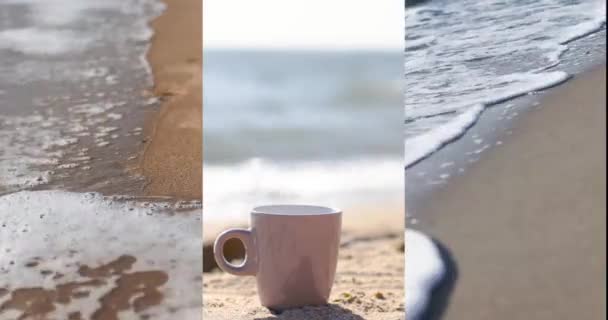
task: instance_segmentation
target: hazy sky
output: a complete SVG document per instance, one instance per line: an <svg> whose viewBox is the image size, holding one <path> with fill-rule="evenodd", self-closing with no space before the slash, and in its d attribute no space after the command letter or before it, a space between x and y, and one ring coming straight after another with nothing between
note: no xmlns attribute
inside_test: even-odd
<svg viewBox="0 0 608 320"><path fill-rule="evenodd" d="M404 19L404 2L399 0L203 0L203 39L205 48L217 47L262 48L346 49L351 48L380 49L395 49L403 47Z"/></svg>

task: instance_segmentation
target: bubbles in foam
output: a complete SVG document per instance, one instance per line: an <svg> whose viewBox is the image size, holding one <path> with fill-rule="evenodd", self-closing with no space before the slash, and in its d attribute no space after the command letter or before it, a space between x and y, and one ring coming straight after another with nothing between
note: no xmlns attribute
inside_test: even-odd
<svg viewBox="0 0 608 320"><path fill-rule="evenodd" d="M606 10L604 2L594 0L570 2L551 0L506 2L498 0L480 2L471 0L451 1L434 0L406 11L405 76L406 140L426 141L432 147L422 148L406 148L407 163L411 164L427 156L446 143L459 137L468 126L463 126L463 120L472 121L469 116L478 105L495 104L520 95L561 83L568 78L568 74L548 70L559 64L562 56L568 49L572 41L588 35L604 27Z"/></svg>
<svg viewBox="0 0 608 320"><path fill-rule="evenodd" d="M105 147L111 144L104 137L118 138L118 127L101 125L105 123L121 119L123 115L108 111L125 104L122 102L101 102L95 103L78 104L68 108L70 114L66 117L53 116L52 108L29 116L6 116L0 115L0 176L0 193L23 189L49 182L56 169L67 170L77 168L77 162L87 163L90 159L87 148L73 151L80 139L93 135L97 147ZM58 166L67 153L74 153L78 155L65 160L70 161Z"/></svg>
<svg viewBox="0 0 608 320"><path fill-rule="evenodd" d="M405 166L408 167L427 157L448 143L462 136L477 120L486 106L497 103L526 94L532 91L544 89L565 82L570 77L567 73L559 71L536 74L512 74L501 77L506 83L512 83L508 86L498 88L492 92L492 96L487 96L483 90L469 95L471 106L465 108L466 104L453 106L453 110L442 106L429 107L413 106L411 111L406 111L406 119L411 122L415 122L417 134L409 137L406 134L405 147ZM435 115L440 119L445 111L450 114L448 119L433 120Z"/></svg>
<svg viewBox="0 0 608 320"><path fill-rule="evenodd" d="M483 105L477 105L462 113L448 123L440 125L425 133L409 138L405 139L405 167L411 166L439 149L447 143L457 138L461 135L471 126L476 122L483 109Z"/></svg>
<svg viewBox="0 0 608 320"><path fill-rule="evenodd" d="M154 319L197 319L200 315L200 272L202 265L200 250L201 229L198 210L171 215L171 206L166 204L139 203L126 200L112 200L96 194L82 194L57 191L40 191L36 192L18 192L0 197L0 212L8 214L0 215L0 288L7 289L8 293L0 296L0 305L8 301L15 290L39 287L46 289L66 290L65 285L90 281L99 281L94 285L80 287L78 291L87 295L72 295L68 303L59 303L52 298L54 309L43 318L52 319L67 319L70 312L79 311L83 319L90 319L94 312L104 307L99 298L106 297L128 277L140 277L142 286L154 286L163 296L163 301L140 311L132 305L133 300L127 301L127 308L119 313L121 319L138 318L145 314ZM0 311L0 320L20 315L20 310ZM136 300L143 291L131 297Z"/></svg>
<svg viewBox="0 0 608 320"><path fill-rule="evenodd" d="M152 31L147 23L164 9L164 5L159 0L108 1L88 0L6 0L0 2L0 11L8 15L0 24L0 85L3 89L0 104L8 104L0 116L0 194L49 182L73 169L85 170L84 162L62 159L75 156L77 144L109 146L109 139L120 139L121 131L103 131L108 127L124 127L123 108L129 101L129 111L135 113L145 104L146 99L132 94L149 85L150 76L146 60L141 59L147 48ZM106 160L98 156L96 166ZM119 144L114 144L113 149L121 148ZM78 157L88 156L86 151ZM120 82L121 88L115 87Z"/></svg>
<svg viewBox="0 0 608 320"><path fill-rule="evenodd" d="M48 182L52 165L56 164L63 155L62 151L56 151L58 147L67 146L76 142L76 139L65 139L55 127L61 120L54 117L46 117L40 114L24 117L10 117L0 116L0 164L0 193L15 188L29 187Z"/></svg>
<svg viewBox="0 0 608 320"><path fill-rule="evenodd" d="M85 50L94 39L81 37L72 31L56 30L48 30L33 28L24 28L22 29L15 29L0 31L0 49L7 49L27 54L40 55L58 55L76 51L76 52Z"/></svg>

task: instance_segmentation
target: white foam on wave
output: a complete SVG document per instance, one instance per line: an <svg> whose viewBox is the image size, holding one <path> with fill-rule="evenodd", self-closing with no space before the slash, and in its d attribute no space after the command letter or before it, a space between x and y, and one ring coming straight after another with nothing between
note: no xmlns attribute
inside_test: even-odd
<svg viewBox="0 0 608 320"><path fill-rule="evenodd" d="M30 187L48 182L51 172L47 168L58 163L64 154L56 148L74 144L76 140L63 137L55 127L59 120L55 117L44 117L40 115L34 115L23 117L6 117L0 115L0 163L0 192L4 191L1 186L9 189L16 188Z"/></svg>
<svg viewBox="0 0 608 320"><path fill-rule="evenodd" d="M148 34L148 40L151 32L147 26L147 18L140 13L143 1L128 2L115 0L98 1L91 0L8 0L3 4L24 4L28 6L28 18L30 27L4 30L0 32L0 49L6 49L30 55L60 55L68 53L80 52L86 49L102 36L98 29L85 29L76 25L85 22L89 18L88 13L93 10L115 11L127 14L133 14L143 16L144 20L135 19L133 25L140 25L128 31L138 39L139 34Z"/></svg>
<svg viewBox="0 0 608 320"><path fill-rule="evenodd" d="M405 166L406 168L416 163L438 150L447 143L459 137L471 126L476 122L484 107L483 105L477 105L453 118L450 122L434 128L430 131L405 140Z"/></svg>
<svg viewBox="0 0 608 320"><path fill-rule="evenodd" d="M3 4L24 4L28 6L28 13L29 27L16 29L7 29L0 32L0 49L7 49L29 55L59 55L82 52L95 42L100 35L97 31L86 31L81 28L77 28L73 25L87 19L87 11L103 9L108 10L124 10L128 7L115 0L102 1L82 0L51 0L47 1L37 0L8 0Z"/></svg>
<svg viewBox="0 0 608 320"><path fill-rule="evenodd" d="M104 43L112 42L115 47L134 46L134 44L148 43L153 34L153 30L149 25L149 21L161 14L165 8L165 4L158 0L135 0L131 1L109 0L105 1L93 0L5 0L1 5L21 4L26 6L27 13L25 17L27 27L11 28L0 31L0 50L4 49L28 55L52 55L58 57L67 54L79 53L90 48L98 47ZM148 45L146 45L136 58L151 80L151 71L146 56ZM67 75L60 74L56 71L50 76L51 80L56 80L60 77L68 76L72 79L79 74L79 70L74 70L73 66L64 70L57 70ZM99 14L111 13L115 16L128 16L128 23L100 17ZM35 74L28 73L27 77L41 77L37 75L48 67L37 62ZM24 61L19 64L28 63Z"/></svg>
<svg viewBox="0 0 608 320"><path fill-rule="evenodd" d="M90 280L77 272L81 265L92 267L108 263L123 255L131 255L137 259L129 272L160 270L168 274L170 280L160 288L165 297L162 303L144 310L152 319L196 319L200 318L201 298L200 273L202 269L201 252L201 228L199 210L172 215L166 214L170 205L155 205L122 200L118 201L105 198L98 194L84 194L59 191L43 191L31 192L23 191L0 197L0 280L0 288L11 290L20 288L37 287L52 289L62 284ZM86 288L91 291L88 296L76 299L70 304L55 303L56 309L44 319L67 319L70 312L80 311L83 319L90 319L93 312L99 308L98 298L114 289L117 276L113 276L104 286ZM121 319L139 319L140 315L130 308L119 314ZM4 320L19 316L16 310L0 312L0 319ZM35 258L40 263L35 269L23 266ZM57 279L48 274L42 274L39 270L48 270L63 277ZM0 295L0 306L10 298L10 294Z"/></svg>
<svg viewBox="0 0 608 320"><path fill-rule="evenodd" d="M18 14L24 13L3 23L0 32L0 56L7 52L15 52L22 55L16 64L0 64L0 83L26 87L31 83L49 82L50 92L60 91L52 96L47 96L44 90L32 92L31 106L24 106L29 110L33 110L34 115L0 114L0 193L9 192L52 181L58 171L62 172L87 164L89 160L58 166L64 155L79 150L72 150L75 140L86 141L93 137L97 146L106 147L110 145L109 139L116 139L121 132L104 133L102 124L119 121L123 116L126 102L133 93L128 87L142 87L141 83L124 83L121 98L110 97L110 91L88 92L93 88L97 89L102 82L112 86L121 81L126 72L131 77L137 77L145 72L147 81L151 81L151 73L145 54L153 31L147 23L164 10L164 4L158 0L135 0L131 1L113 0L4 0L0 5L10 13L14 4L19 7ZM26 104L17 89L2 96L9 103L15 100ZM126 60L133 69L122 70ZM119 52L120 56L108 56L108 52ZM11 105L9 109L19 110L21 106Z"/></svg>
<svg viewBox="0 0 608 320"><path fill-rule="evenodd" d="M583 1L567 3L556 0L542 0L530 2L508 2L492 0L481 3L473 0L443 2L431 1L406 11L406 24L405 79L406 140L415 139L415 144L425 141L430 144L423 153L420 148L405 147L409 165L427 156L445 144L463 134L462 121L480 104L485 105L492 104L561 83L569 77L565 73L547 71L560 63L562 55L568 50L570 42L600 30L604 27L606 19L606 4L602 1Z"/></svg>
<svg viewBox="0 0 608 320"><path fill-rule="evenodd" d="M83 50L95 39L89 38L84 38L74 32L67 30L48 30L29 27L31 28L12 29L0 31L0 49L8 49L26 54L43 55L53 55L64 54L70 52L78 52Z"/></svg>
<svg viewBox="0 0 608 320"><path fill-rule="evenodd" d="M473 100L474 105L450 119L450 120L427 131L409 138L405 139L405 164L406 168L427 157L438 150L446 144L462 136L479 118L486 106L494 104L535 91L545 89L561 83L567 80L569 76L566 72L558 71L535 74L511 74L503 77L505 81L516 81L518 85L509 86L495 91L491 97L479 97L477 101Z"/></svg>
<svg viewBox="0 0 608 320"><path fill-rule="evenodd" d="M152 28L148 25L149 21L158 16L165 8L165 4L158 0L135 0L131 1L109 0L102 1L96 0L5 0L2 5L23 4L27 6L27 27L23 28L7 29L0 31L0 50L4 49L28 55L51 55L58 56L68 54L78 53L96 46L102 42L113 42L115 46L133 46L133 42L138 43L148 43L153 34ZM95 15L100 12L111 12L117 15L127 15L130 19L128 25L107 25L109 20ZM147 73L151 84L151 70L148 62L145 57L148 49L147 44L137 58L142 67Z"/></svg>
<svg viewBox="0 0 608 320"><path fill-rule="evenodd" d="M578 39L584 37L601 29L605 25L606 21L606 1L596 1L592 3L594 6L589 9L594 15L589 20L579 24L569 29L558 38L559 43L563 45Z"/></svg>
<svg viewBox="0 0 608 320"><path fill-rule="evenodd" d="M122 117L122 113L108 112L124 108L126 103L121 101L117 102L104 101L97 103L78 104L67 108L70 112L66 117L58 117L50 110L26 116L6 116L0 115L0 167L0 193L20 190L49 182L56 173L54 169L73 169L81 165L89 164L91 159L88 155L90 149L84 148L75 151L78 141L84 137L92 136L98 146L104 147L110 144L106 137L113 135L118 138L118 127L106 125L116 122ZM58 166L69 152L78 153L80 159L69 159L70 163L74 162L78 165L64 166Z"/></svg>
<svg viewBox="0 0 608 320"><path fill-rule="evenodd" d="M399 199L403 194L403 160L396 158L382 158L378 159L346 160L339 161L299 162L288 164L280 164L260 159L254 159L235 165L205 165L203 179L204 216L206 220L215 219L246 218L252 207L272 203L310 203L345 208L372 201L380 203L385 200Z"/></svg>
<svg viewBox="0 0 608 320"><path fill-rule="evenodd" d="M426 235L418 231L409 229L405 231L405 312L408 320L421 320L422 315L426 310L430 301L432 291L446 275L446 268L436 244Z"/></svg>
<svg viewBox="0 0 608 320"><path fill-rule="evenodd" d="M96 0L4 0L3 4L23 4L29 6L29 16L42 24L50 26L62 26L83 18L82 16L87 10L98 9L113 9L120 8L124 10L133 10L134 6L127 2L120 0L106 0L102 1ZM142 1L135 0L130 2L142 3Z"/></svg>

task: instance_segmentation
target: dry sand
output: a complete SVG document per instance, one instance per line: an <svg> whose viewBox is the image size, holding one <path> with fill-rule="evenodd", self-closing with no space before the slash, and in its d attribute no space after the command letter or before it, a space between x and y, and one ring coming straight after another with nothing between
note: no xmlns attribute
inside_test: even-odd
<svg viewBox="0 0 608 320"><path fill-rule="evenodd" d="M141 169L148 180L145 190L147 196L168 196L180 199L195 200L202 198L202 0L165 0L167 7L164 13L153 21L154 37L147 57L152 67L154 82L154 94L164 100L161 111L147 122L145 130L151 138L147 145L140 163Z"/></svg>
<svg viewBox="0 0 608 320"><path fill-rule="evenodd" d="M503 145L485 154L467 174L454 178L417 212L428 221L421 227L446 245L456 264L450 275L456 279L443 319L457 320L516 319L605 319L606 243L606 120L605 65L582 75L552 91L544 99L540 106L521 119Z"/></svg>
<svg viewBox="0 0 608 320"><path fill-rule="evenodd" d="M253 320L288 319L292 320L317 319L338 320L342 319L397 320L404 320L404 284L403 280L404 268L403 241L403 209L388 210L381 214L373 214L377 209L373 211L363 208L357 210L345 210L343 231L336 278L328 306L310 307L285 311L279 315L273 315L265 308L261 306L257 296L255 277L239 277L227 274L217 269L203 274L203 319L208 320ZM204 266L208 269L213 266L211 244L214 238L224 227L204 225L205 254L203 260Z"/></svg>

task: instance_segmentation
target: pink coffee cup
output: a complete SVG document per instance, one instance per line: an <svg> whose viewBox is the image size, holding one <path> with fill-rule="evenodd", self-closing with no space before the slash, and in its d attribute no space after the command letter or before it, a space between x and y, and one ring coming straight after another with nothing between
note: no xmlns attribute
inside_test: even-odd
<svg viewBox="0 0 608 320"><path fill-rule="evenodd" d="M258 294L262 305L274 310L278 310L313 305L322 305L327 303L335 276L340 240L342 214L340 210L326 207L305 205L271 205L255 207L251 213L251 229L229 229L219 235L214 244L214 256L219 267L227 273L240 276L255 276L257 280ZM233 238L239 239L245 246L246 256L243 264L235 265L227 261L223 255L223 248L226 241Z"/></svg>

